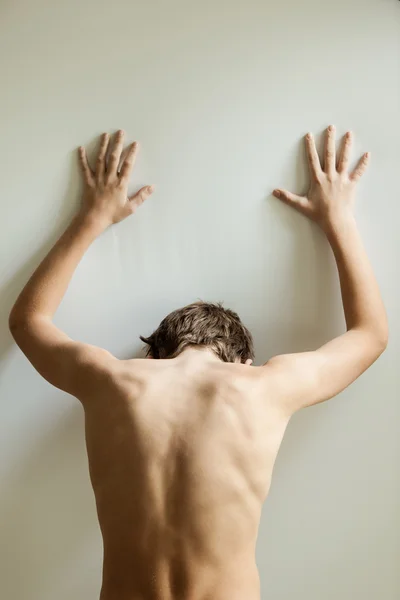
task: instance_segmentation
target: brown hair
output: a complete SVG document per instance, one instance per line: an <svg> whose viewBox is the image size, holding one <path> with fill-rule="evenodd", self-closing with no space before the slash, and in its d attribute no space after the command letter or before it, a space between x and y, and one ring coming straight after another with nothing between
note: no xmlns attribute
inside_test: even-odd
<svg viewBox="0 0 400 600"><path fill-rule="evenodd" d="M148 337L139 336L148 346L146 355L156 359L163 358L174 358L189 346L197 346L210 347L221 360L227 362L234 362L239 358L241 362L245 363L247 359L254 359L254 352L252 336L235 312L225 308L219 303L211 303L198 301L172 312L164 318L157 329Z"/></svg>

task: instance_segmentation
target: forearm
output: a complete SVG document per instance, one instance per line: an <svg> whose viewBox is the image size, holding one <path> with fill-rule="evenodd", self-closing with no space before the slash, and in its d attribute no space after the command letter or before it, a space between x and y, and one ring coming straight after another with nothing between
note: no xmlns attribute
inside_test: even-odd
<svg viewBox="0 0 400 600"><path fill-rule="evenodd" d="M381 294L354 218L351 214L346 214L338 218L332 219L324 229L335 257L339 275L344 312L348 330L353 329L361 329L371 334L384 343L387 338L387 318Z"/></svg>
<svg viewBox="0 0 400 600"><path fill-rule="evenodd" d="M52 318L65 294L73 274L86 251L102 230L101 224L95 220L77 215L49 253L36 270L17 299L10 316L10 322L17 320L30 318L36 315Z"/></svg>

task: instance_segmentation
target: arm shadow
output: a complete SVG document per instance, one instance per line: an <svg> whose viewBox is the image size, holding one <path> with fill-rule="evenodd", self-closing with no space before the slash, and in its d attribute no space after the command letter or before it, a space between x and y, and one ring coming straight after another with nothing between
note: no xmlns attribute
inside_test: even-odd
<svg viewBox="0 0 400 600"><path fill-rule="evenodd" d="M278 227L287 231L294 244L290 262L287 266L280 290L285 294L285 313L278 312L271 321L264 337L267 341L262 349L263 356L272 356L277 354L301 352L315 350L328 341L344 332L344 321L337 270L332 252L324 234L317 226L292 208L272 196L268 199L269 205L269 218L275 219ZM309 410L301 411L295 415L281 448L277 462L282 466L290 463L301 438L307 438L317 425L327 407L326 402ZM297 153L295 168L294 190L305 194L308 184L305 177L306 156L304 151ZM291 172L294 165L290 165Z"/></svg>
<svg viewBox="0 0 400 600"><path fill-rule="evenodd" d="M9 279L1 283L0 288L0 365L2 359L12 346L13 342L8 326L8 317L16 299L31 275L49 251L61 234L72 217L77 205L76 199L80 190L80 181L78 175L77 162L74 150L69 155L69 165L70 177L68 178L69 184L60 203L60 211L54 224L53 231L49 233L47 238L43 243Z"/></svg>
<svg viewBox="0 0 400 600"><path fill-rule="evenodd" d="M278 282L285 297L285 306L289 308L286 313L279 313L275 315L265 336L268 341L266 356L282 353L300 352L315 349L337 334L343 322L337 272L332 252L324 234L315 223L271 195L268 199L268 215L276 224L277 228L288 231L287 237L293 240L290 264L286 266L283 283ZM301 194L306 194L309 184L307 173L307 161L303 139L299 149L294 155L294 162L287 167L289 187ZM295 177L289 176L295 170ZM278 272L282 272L280 264Z"/></svg>

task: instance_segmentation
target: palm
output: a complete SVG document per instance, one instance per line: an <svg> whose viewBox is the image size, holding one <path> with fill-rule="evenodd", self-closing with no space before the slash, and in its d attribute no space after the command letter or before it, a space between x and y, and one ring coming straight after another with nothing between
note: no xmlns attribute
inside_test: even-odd
<svg viewBox="0 0 400 600"><path fill-rule="evenodd" d="M352 135L350 131L345 135L337 159L335 145L335 128L331 125L327 130L326 135L323 167L320 161L312 134L308 133L306 137L306 145L311 181L309 191L306 196L300 196L285 190L277 189L273 192L275 196L290 205L309 218L321 224L334 213L351 209L354 200L356 184L366 169L369 157L369 153L364 154L353 171L348 172Z"/></svg>

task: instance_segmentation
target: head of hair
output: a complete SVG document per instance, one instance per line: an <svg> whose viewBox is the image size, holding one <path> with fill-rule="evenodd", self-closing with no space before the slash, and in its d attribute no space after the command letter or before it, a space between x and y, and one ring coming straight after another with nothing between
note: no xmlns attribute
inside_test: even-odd
<svg viewBox="0 0 400 600"><path fill-rule="evenodd" d="M147 345L147 356L156 359L175 358L188 347L206 347L212 349L217 356L224 362L240 362L244 363L249 359L254 360L254 350L252 337L249 331L242 323L236 312L224 308L221 303L213 303L198 301L172 312L163 319L157 329L148 337L139 336L141 340Z"/></svg>

